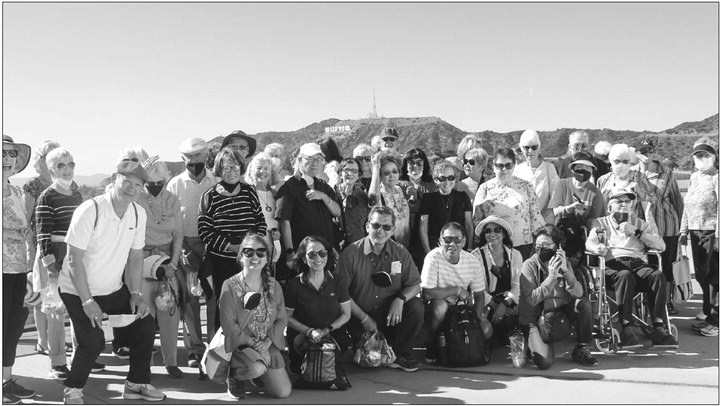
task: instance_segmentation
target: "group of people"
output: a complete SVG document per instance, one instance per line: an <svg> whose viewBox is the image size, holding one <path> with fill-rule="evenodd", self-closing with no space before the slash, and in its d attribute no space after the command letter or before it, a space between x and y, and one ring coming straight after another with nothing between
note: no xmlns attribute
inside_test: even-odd
<svg viewBox="0 0 721 406"><path fill-rule="evenodd" d="M529 343L537 343L539 315L551 310L565 313L575 324L577 345L571 359L589 367L598 363L587 348L592 339L593 313L576 272L586 251L606 257L606 281L614 290L619 307L622 348L641 346L630 320L634 292L648 292L654 330L652 346L678 348L678 341L668 331L668 314L674 314L672 261L690 237L696 276L703 289L703 312L694 328L705 336L718 336L718 147L714 139L699 139L692 150L696 169L683 199L672 169L663 165L650 138L633 147L599 141L592 155L587 132L570 133L568 154L552 163L542 158L540 137L534 129L523 132L519 142L523 163L511 147L486 152L480 139L470 134L459 143L456 156L444 157L413 148L402 154L395 149L399 131L389 126L369 144L360 144L344 158L331 138L302 145L292 162L281 144L270 144L258 153L256 140L239 130L228 135L216 150L199 138L186 139L178 145L186 170L173 178L164 162L138 146L121 151L105 193L84 201L73 178L76 165L72 154L56 142L44 142L32 155L30 147L3 135L3 403L14 404L35 395L12 378L15 351L28 311L23 305L28 279L33 290L59 295L73 328L72 363L66 361L64 315L33 308L39 339L36 349L50 356L50 378L63 379L65 404L83 404L83 389L91 372L105 367L96 360L105 347L104 318L114 328L113 353L130 363L123 398L162 401L166 396L151 384L150 365L156 328L168 376L182 378L177 359L177 332L181 327L190 367L198 367L208 342L222 330L225 350L232 354L227 381L228 394L235 399L244 398L249 385L264 385L266 393L279 398L291 395L291 375L300 373L305 341L318 342L330 334L343 351L354 346L365 332L382 331L397 358L386 366L412 372L422 367L411 351L418 337L427 337L425 363L435 363L439 357L438 333L449 307L460 300L472 304L481 319L483 334L492 346L506 346L512 333L520 329ZM26 168L31 157L38 174L21 189L10 184L8 178ZM541 369L553 365L553 354L533 352L532 361ZM646 249L663 251L661 264L648 263ZM206 303L207 329L203 336L200 319L201 296Z"/></svg>

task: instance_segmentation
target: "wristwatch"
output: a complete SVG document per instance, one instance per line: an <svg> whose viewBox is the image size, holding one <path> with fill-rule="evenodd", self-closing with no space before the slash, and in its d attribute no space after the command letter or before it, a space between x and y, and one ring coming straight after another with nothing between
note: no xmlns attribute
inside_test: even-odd
<svg viewBox="0 0 721 406"><path fill-rule="evenodd" d="M402 294L404 293L399 293L397 296L397 298L400 298L404 304L407 300L407 297Z"/></svg>
<svg viewBox="0 0 721 406"><path fill-rule="evenodd" d="M334 326L333 328L332 324L330 324L326 327L329 331L330 332L334 330Z"/></svg>

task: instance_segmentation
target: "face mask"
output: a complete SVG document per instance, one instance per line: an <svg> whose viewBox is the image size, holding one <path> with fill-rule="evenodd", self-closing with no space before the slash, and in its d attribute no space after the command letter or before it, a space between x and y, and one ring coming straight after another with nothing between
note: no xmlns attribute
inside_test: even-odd
<svg viewBox="0 0 721 406"><path fill-rule="evenodd" d="M186 167L189 171L189 172L195 176L198 176L203 171L205 167L205 163L188 163L187 162Z"/></svg>
<svg viewBox="0 0 721 406"><path fill-rule="evenodd" d="M57 178L56 180L55 178L55 183L60 187L64 189L69 189L72 183L72 180L68 180L61 178Z"/></svg>
<svg viewBox="0 0 721 406"><path fill-rule="evenodd" d="M548 248L543 248L539 251L538 255L541 262L546 262L548 261L555 256L556 252L554 249Z"/></svg>
<svg viewBox="0 0 721 406"><path fill-rule="evenodd" d="M156 197L162 192L163 188L164 185L146 185L146 187L147 191L155 197Z"/></svg>
<svg viewBox="0 0 721 406"><path fill-rule="evenodd" d="M591 173L587 171L581 170L575 170L574 173L574 177L577 181L581 182L585 182L589 180L591 176Z"/></svg>
<svg viewBox="0 0 721 406"><path fill-rule="evenodd" d="M615 220L618 224L628 221L629 215L629 213L625 212L617 212L612 214Z"/></svg>
<svg viewBox="0 0 721 406"><path fill-rule="evenodd" d="M694 163L696 168L700 171L705 171L709 169L713 166L714 162L714 157L710 156L702 158L698 158L697 156L694 156Z"/></svg>
<svg viewBox="0 0 721 406"><path fill-rule="evenodd" d="M390 274L387 272L378 272L371 275L372 282L373 281L377 286L382 287L388 287L392 285L392 280Z"/></svg>
<svg viewBox="0 0 721 406"><path fill-rule="evenodd" d="M617 165L612 165L612 170L615 175L622 177L624 177L629 173L630 169L630 165L628 164L621 164Z"/></svg>

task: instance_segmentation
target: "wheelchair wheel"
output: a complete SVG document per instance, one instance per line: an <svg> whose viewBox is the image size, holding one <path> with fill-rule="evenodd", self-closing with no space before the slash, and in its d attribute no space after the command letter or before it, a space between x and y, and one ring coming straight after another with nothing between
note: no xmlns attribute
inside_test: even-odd
<svg viewBox="0 0 721 406"><path fill-rule="evenodd" d="M678 335L678 330L676 325L672 323L670 323L670 327L669 332L677 341L677 343L679 338Z"/></svg>
<svg viewBox="0 0 721 406"><path fill-rule="evenodd" d="M620 341L620 335L617 329L610 326L606 326L604 333L599 335L594 341L595 344L598 350L606 354L612 354L617 352Z"/></svg>

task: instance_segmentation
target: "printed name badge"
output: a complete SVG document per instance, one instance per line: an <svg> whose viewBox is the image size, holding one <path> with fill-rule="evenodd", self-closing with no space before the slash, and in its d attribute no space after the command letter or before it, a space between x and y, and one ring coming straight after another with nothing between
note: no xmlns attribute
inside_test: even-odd
<svg viewBox="0 0 721 406"><path fill-rule="evenodd" d="M401 262L399 261L393 261L391 264L391 275L401 274Z"/></svg>

